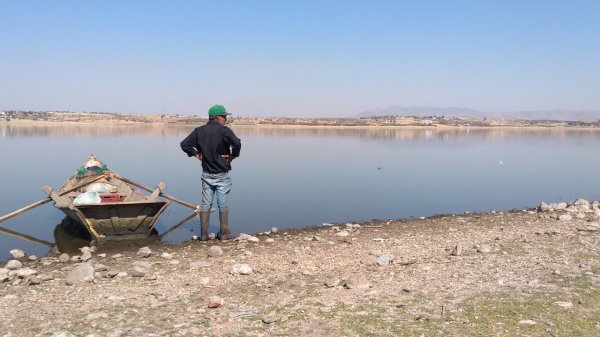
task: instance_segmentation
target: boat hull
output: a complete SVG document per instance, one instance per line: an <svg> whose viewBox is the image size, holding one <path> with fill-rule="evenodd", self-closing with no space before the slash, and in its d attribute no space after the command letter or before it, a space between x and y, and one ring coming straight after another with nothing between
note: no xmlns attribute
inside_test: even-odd
<svg viewBox="0 0 600 337"><path fill-rule="evenodd" d="M85 227L93 238L97 241L126 240L147 238L150 234L156 222L162 213L169 204L167 201L144 201L142 202L118 202L112 203L90 204L67 207L59 207L69 218Z"/></svg>

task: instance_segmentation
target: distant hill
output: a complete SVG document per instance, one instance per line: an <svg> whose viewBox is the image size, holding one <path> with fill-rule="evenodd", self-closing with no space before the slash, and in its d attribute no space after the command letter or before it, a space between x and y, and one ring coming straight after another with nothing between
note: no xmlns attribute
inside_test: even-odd
<svg viewBox="0 0 600 337"><path fill-rule="evenodd" d="M452 107L419 107L415 106L409 107L404 107L395 105L390 107L361 112L358 117L388 116L392 115L405 116L440 116L462 118L497 118L510 119L533 120L579 121L594 120L600 119L600 110L554 110L532 111L484 112L468 108Z"/></svg>

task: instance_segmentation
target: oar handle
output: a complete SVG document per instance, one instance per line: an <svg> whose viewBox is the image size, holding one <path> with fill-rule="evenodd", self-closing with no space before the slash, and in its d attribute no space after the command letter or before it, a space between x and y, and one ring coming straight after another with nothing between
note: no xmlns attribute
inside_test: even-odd
<svg viewBox="0 0 600 337"><path fill-rule="evenodd" d="M161 192L160 195L164 198L178 203L191 209L196 210L197 206L191 204L184 201L178 199L172 196L165 194ZM147 191L149 192L153 192L153 190L149 188L138 183L132 181L124 177L122 177L114 173L114 177L122 181L142 189Z"/></svg>
<svg viewBox="0 0 600 337"><path fill-rule="evenodd" d="M42 199L22 208L12 212L0 217L0 223L22 213L44 204L49 202L53 199L49 198ZM62 196L65 195L82 187L88 185L105 177L105 173L87 182L65 191L62 192L58 195Z"/></svg>
<svg viewBox="0 0 600 337"><path fill-rule="evenodd" d="M46 198L41 200L40 200L22 208L14 211L5 215L1 217L0 218L0 222L2 222L11 218L17 215L34 208L49 202L52 200L50 198Z"/></svg>

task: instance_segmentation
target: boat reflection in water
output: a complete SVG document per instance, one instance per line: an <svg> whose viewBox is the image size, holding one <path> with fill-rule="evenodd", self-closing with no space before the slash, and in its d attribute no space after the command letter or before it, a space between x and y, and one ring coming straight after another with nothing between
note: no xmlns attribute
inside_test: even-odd
<svg viewBox="0 0 600 337"><path fill-rule="evenodd" d="M55 246L54 250L61 253L67 253L71 254L80 252L80 248L94 244L92 237L86 228L75 222L70 217L65 217L55 228L53 234L55 242ZM147 238L131 241L117 242L113 241L109 242L98 242L94 245L102 244L103 250L109 250L121 248L123 245L130 246L142 246L153 242L157 242L159 238L157 230L153 228Z"/></svg>

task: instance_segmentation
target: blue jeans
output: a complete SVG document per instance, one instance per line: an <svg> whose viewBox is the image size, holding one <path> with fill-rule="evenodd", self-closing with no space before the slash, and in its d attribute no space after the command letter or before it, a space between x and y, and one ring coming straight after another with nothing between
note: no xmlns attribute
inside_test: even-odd
<svg viewBox="0 0 600 337"><path fill-rule="evenodd" d="M223 173L213 174L202 172L202 192L201 211L208 212L212 205L213 198L216 193L217 204L220 212L228 212L228 204L227 197L230 191L232 185L232 181L228 173Z"/></svg>

